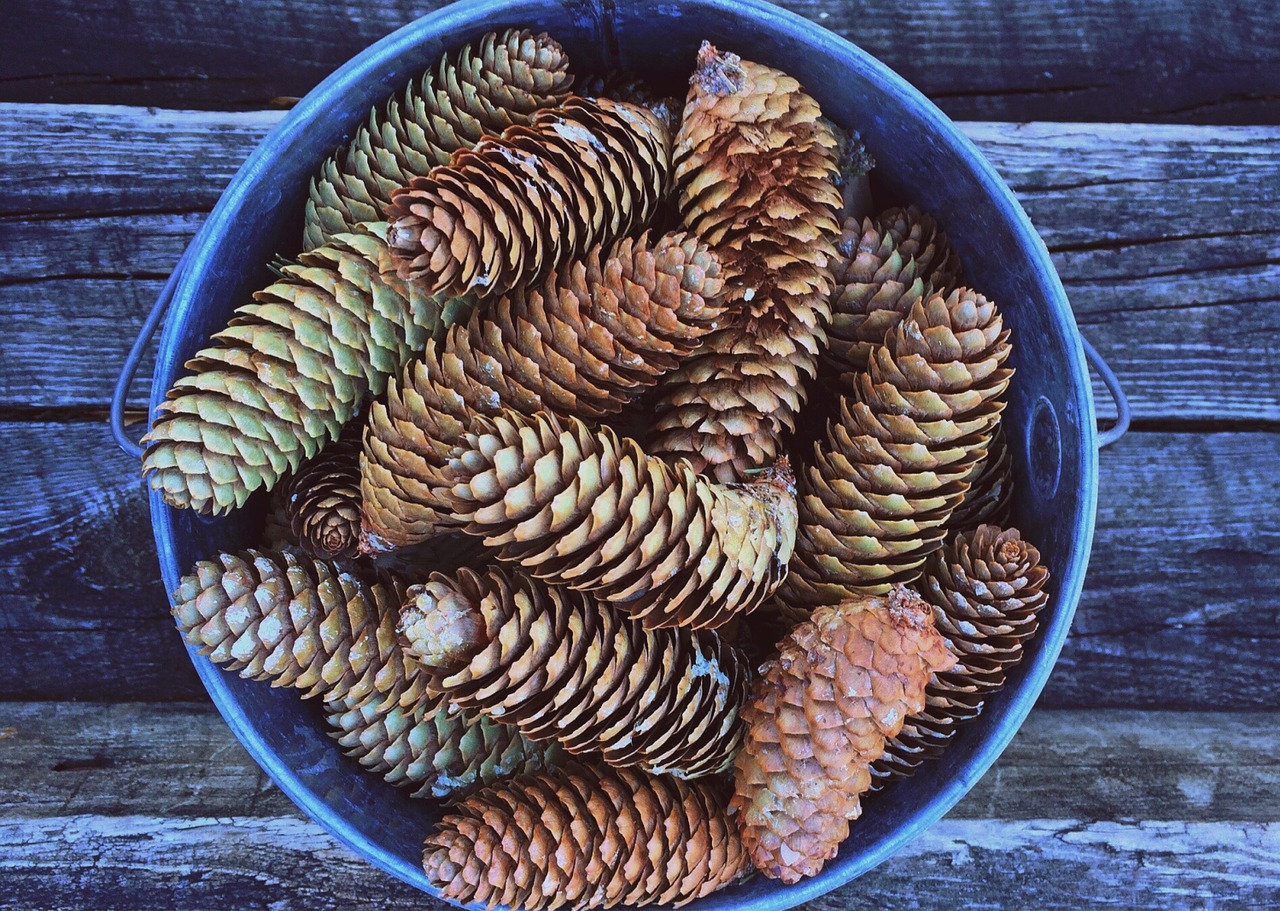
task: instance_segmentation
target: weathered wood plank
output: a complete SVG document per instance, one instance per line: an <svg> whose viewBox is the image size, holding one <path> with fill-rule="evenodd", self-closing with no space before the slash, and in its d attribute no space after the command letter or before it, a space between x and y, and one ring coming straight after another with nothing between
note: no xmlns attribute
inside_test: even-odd
<svg viewBox="0 0 1280 911"><path fill-rule="evenodd" d="M1086 589L1073 633L1041 703L1059 707L1280 708L1280 650L1275 649L1280 586L1280 515L1275 510L1275 465L1280 464L1280 434L1260 433L1135 433L1103 455L1099 521ZM114 449L105 426L97 423L1 423L0 474L9 481L0 491L0 603L0 694L27 699L158 700L201 698L202 690L171 625L157 571L146 506L133 462Z"/></svg>
<svg viewBox="0 0 1280 911"><path fill-rule="evenodd" d="M1280 818L1280 717L1275 713L1205 713L1113 710L1070 711L1041 709L1034 711L996 765L950 814L951 819L1033 820L1049 816L1094 821L1131 819L1263 822ZM148 814L167 817L288 816L297 812L243 750L215 710L206 703L83 704L35 702L0 704L0 814L26 817Z"/></svg>
<svg viewBox="0 0 1280 911"><path fill-rule="evenodd" d="M787 0L782 4L864 47L930 95L953 117L1011 120L1163 120L1211 123L1274 122L1280 115L1280 27L1268 4L1190 0L1154 5L1136 0L1084 3L1062 0L1036 4L994 0L958 5L947 0L924 0L905 6L879 1ZM257 107L277 96L302 95L338 65L381 36L442 4L433 0L375 0L355 6L321 6L276 0L191 5L142 0L123 9L116 3L55 1L18 10L0 36L0 100L208 107Z"/></svg>
<svg viewBox="0 0 1280 911"><path fill-rule="evenodd" d="M1280 900L1280 823L1093 822L1042 818L1026 821L944 820L869 875L806 906L814 911L844 909L872 898L881 906L924 908L1035 908L1074 911L1085 906L1165 911L1171 907L1273 908ZM0 822L0 864L5 872L5 907L105 911L146 908L170 909L312 907L447 908L372 868L311 823L295 818L230 817L177 819L134 814L125 817L63 816L32 820L8 817Z"/></svg>
<svg viewBox="0 0 1280 911"><path fill-rule="evenodd" d="M1017 188L1052 250L1083 326L1120 371L1140 420L1280 420L1277 354L1268 343L1280 314L1280 211L1254 203L1280 182L1280 129L1054 125L966 124L966 128ZM0 402L13 407L103 407L119 363L166 273L240 161L278 114L230 114L0 105L0 247L16 252L0 265L0 312L15 316L20 326L44 326L52 313L67 315L56 332L18 332L0 336ZM146 406L146 366L130 402Z"/></svg>

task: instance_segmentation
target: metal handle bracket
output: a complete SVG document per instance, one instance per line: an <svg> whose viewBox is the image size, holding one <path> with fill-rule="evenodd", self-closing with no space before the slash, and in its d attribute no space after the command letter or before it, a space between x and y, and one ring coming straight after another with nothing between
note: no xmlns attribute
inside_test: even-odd
<svg viewBox="0 0 1280 911"><path fill-rule="evenodd" d="M1086 358L1092 370L1099 376L1115 404L1117 411L1117 419L1110 428L1098 430L1098 449L1106 448L1119 440L1129 429L1131 422L1131 408L1127 397L1116 374L1090 342L1081 335L1081 340Z"/></svg>

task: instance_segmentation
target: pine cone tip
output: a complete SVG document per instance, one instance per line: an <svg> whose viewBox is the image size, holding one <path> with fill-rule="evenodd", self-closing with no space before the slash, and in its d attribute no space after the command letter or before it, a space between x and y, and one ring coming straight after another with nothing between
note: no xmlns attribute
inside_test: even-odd
<svg viewBox="0 0 1280 911"><path fill-rule="evenodd" d="M464 662L486 643L486 634L482 615L476 602L456 586L448 584L445 578L436 574L430 582L413 586L408 590L401 616L400 631L407 642L406 648L422 665L433 669L446 669ZM460 575L464 578L470 574L464 571Z"/></svg>
<svg viewBox="0 0 1280 911"><path fill-rule="evenodd" d="M690 82L706 93L722 96L733 94L741 90L745 80L745 71L741 65L741 57L733 53L720 51L708 41L703 40L697 55L697 65Z"/></svg>

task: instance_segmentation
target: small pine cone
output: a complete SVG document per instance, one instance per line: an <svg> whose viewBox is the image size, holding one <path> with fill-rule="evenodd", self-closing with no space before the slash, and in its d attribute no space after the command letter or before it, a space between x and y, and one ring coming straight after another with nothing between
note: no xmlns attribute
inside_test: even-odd
<svg viewBox="0 0 1280 911"><path fill-rule="evenodd" d="M412 706L425 693L417 664L405 659L396 629L405 587L397 578L359 571L354 565L319 561L289 552L277 553L249 550L239 554L225 553L210 561L199 561L174 592L172 612L186 641L215 662L249 679L270 680L274 686L293 686L303 691L304 698L319 695L356 701L368 698Z"/></svg>
<svg viewBox="0 0 1280 911"><path fill-rule="evenodd" d="M593 430L579 420L542 413L526 418L505 410L499 417L477 419L477 428L440 472L432 492L438 509L469 534L483 537L499 559L519 564L532 576L596 595L651 628L668 626L715 627L758 606L784 579L793 549L796 516L792 473L785 458L748 485L720 485L694 473L686 461L670 464L645 454L635 442L604 427Z"/></svg>
<svg viewBox="0 0 1280 911"><path fill-rule="evenodd" d="M1003 422L999 422L993 435L986 457L977 464L966 479L970 483L959 506L955 509L947 523L948 534L973 530L980 525L988 524L1006 527L1011 520L1014 483L1012 475L1012 462Z"/></svg>
<svg viewBox="0 0 1280 911"><path fill-rule="evenodd" d="M391 222L390 239L401 275L432 290L456 293L501 294L541 279L558 264L581 256L596 244L608 244L648 223L670 183L670 133L646 108L602 99L594 101L574 97L559 108L541 110L528 126L517 126L454 155L450 162L395 193L386 213Z"/></svg>
<svg viewBox="0 0 1280 911"><path fill-rule="evenodd" d="M922 709L929 676L948 669L956 662L933 625L927 605L915 594L898 586L885 597L873 596L815 610L810 620L798 625L781 644L780 655L762 668L742 717L749 728L735 767L735 794L729 806L756 869L787 884L818 873L848 834L848 822L861 815L860 796L871 785L869 767L883 752L886 739L897 735L905 717Z"/></svg>
<svg viewBox="0 0 1280 911"><path fill-rule="evenodd" d="M888 744L886 753L873 769L878 784L912 774L922 761L938 756L955 735L958 725L978 717L987 698L1004 686L1007 670L1021 661L1024 643L1038 631L1038 614L1048 600L1044 588L1049 576L1036 548L1024 541L1017 529L985 525L949 538L944 547L930 557L918 587L931 605L937 628L958 661L952 670L936 673L927 689L925 709L907 720L903 731Z"/></svg>
<svg viewBox="0 0 1280 911"><path fill-rule="evenodd" d="M443 310L441 300L396 277L384 239L370 225L370 232L337 237L333 243L302 255L300 263L281 268L281 279L254 295L256 302L238 308L228 327L185 365L190 374L174 383L144 440L143 472L171 505L219 515L242 506L255 489L272 487L341 432L368 394L380 395L389 376L400 369L446 321L470 315Z"/></svg>
<svg viewBox="0 0 1280 911"><path fill-rule="evenodd" d="M386 401L373 404L361 473L367 523L378 547L413 544L434 534L437 517L414 496L418 489L405 466L442 464L478 415L494 415L504 406L526 415L544 410L594 421L620 410L698 346L722 312L714 301L721 288L716 260L691 234L671 234L650 245L648 237L621 240L606 252L598 246L582 260L551 274L542 286L504 296L464 326L455 326L440 345L429 345L422 357L405 370L400 382L391 381Z"/></svg>
<svg viewBox="0 0 1280 911"><path fill-rule="evenodd" d="M523 776L484 789L456 805L424 843L423 865L429 879L447 900L469 905L477 903L538 911L563 907L576 911L613 906L681 905L706 896L746 875L750 868L742 843L725 813L721 791L713 785L598 765L575 764L546 773Z"/></svg>
<svg viewBox="0 0 1280 911"><path fill-rule="evenodd" d="M825 442L816 444L812 464L800 475L800 521L794 566L778 597L793 615L824 604L836 604L853 595L888 591L892 584L914 581L928 555L940 547L949 515L962 499L969 474L984 455L1004 405L1003 396L1013 372L1002 366L1011 350L996 304L966 288L944 298L937 294L918 304L872 353L868 371L857 376L854 394L842 398L838 418L829 423Z"/></svg>
<svg viewBox="0 0 1280 911"><path fill-rule="evenodd" d="M442 799L468 793L480 785L547 768L554 760L555 749L526 740L515 728L473 713L459 712L429 697L410 707L364 700L353 703L345 699L327 701L325 710L335 738L348 756L395 786L413 788L413 797Z"/></svg>
<svg viewBox="0 0 1280 911"><path fill-rule="evenodd" d="M722 52L703 42L674 149L677 196L684 224L705 240L721 260L728 316L723 327L682 368L662 379L653 450L685 458L722 481L741 480L746 469L772 462L779 453L779 437L793 426L805 398L804 382L814 378L830 314L831 273L841 197L836 185L838 140L814 99L802 91L798 82L780 71Z"/></svg>
<svg viewBox="0 0 1280 911"><path fill-rule="evenodd" d="M285 487L287 516L292 534L305 552L319 559L339 560L355 557L358 551L361 512L359 455L360 443L358 434L346 433L342 438L329 444L314 458L303 464Z"/></svg>
<svg viewBox="0 0 1280 911"><path fill-rule="evenodd" d="M482 575L464 569L452 577L436 572L427 583L410 587L401 617L406 649L426 668L428 688L461 708L481 712L514 726L535 741L557 740L569 753L600 753L606 763L689 779L729 769L742 736L737 714L746 696L747 666L744 658L714 632L679 629L647 630L591 596L495 568Z"/></svg>
<svg viewBox="0 0 1280 911"><path fill-rule="evenodd" d="M840 377L841 392L848 393L851 378L842 376L866 370L872 348L882 344L888 332L906 316L916 303L938 293L946 296L958 287L960 267L946 236L928 214L913 206L903 209L891 209L874 218L846 220L838 243L831 323L828 332L831 345L823 357L832 377Z"/></svg>
<svg viewBox="0 0 1280 911"><path fill-rule="evenodd" d="M458 148L471 148L486 135L498 134L513 124L528 124L538 109L557 106L566 98L574 78L568 73L569 61L561 46L546 35L512 29L484 35L476 46L469 45L456 54L442 57L437 67L406 87L402 102L393 96L383 112L376 108L348 145L328 159L311 185L304 231L304 250L327 244L335 234L351 231L358 223L380 221L394 190L446 163Z"/></svg>

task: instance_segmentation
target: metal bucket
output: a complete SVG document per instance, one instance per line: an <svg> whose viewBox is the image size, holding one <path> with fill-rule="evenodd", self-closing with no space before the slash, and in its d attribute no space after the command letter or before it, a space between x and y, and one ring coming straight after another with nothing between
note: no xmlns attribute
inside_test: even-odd
<svg viewBox="0 0 1280 911"><path fill-rule="evenodd" d="M194 240L142 331L117 386L112 418L123 446L138 451L120 427L123 404L136 364L169 303L150 399L153 410L194 353L252 293L272 279L265 266L274 254L298 252L306 187L318 164L383 100L446 52L491 29L516 26L548 31L566 46L577 73L616 67L639 73L681 97L701 39L794 74L836 123L858 129L879 164L873 175L878 205L914 201L938 217L960 252L970 283L999 302L1014 336L1015 378L1005 419L1018 488L1014 519L1052 571L1051 598L1039 632L1003 690L943 755L912 779L871 797L839 854L820 875L789 888L760 876L689 906L698 909L784 909L833 890L888 858L947 812L987 770L1017 731L1048 678L1069 629L1082 587L1094 528L1099 440L1082 339L1047 251L1008 188L975 148L938 109L898 76L861 50L807 20L760 1L686 0L661 4L578 0L457 3L406 26L359 54L303 99L249 157ZM348 846L398 878L432 893L420 866L420 843L442 811L431 802L412 800L344 758L328 736L318 705L301 701L296 693L242 680L193 654L192 659L214 702L247 750L299 807ZM214 521L170 508L152 492L151 513L163 577L169 591L195 561L254 539L262 506ZM1121 422L1106 435L1113 440L1124 430L1128 414L1110 371L1089 352L1121 405Z"/></svg>

